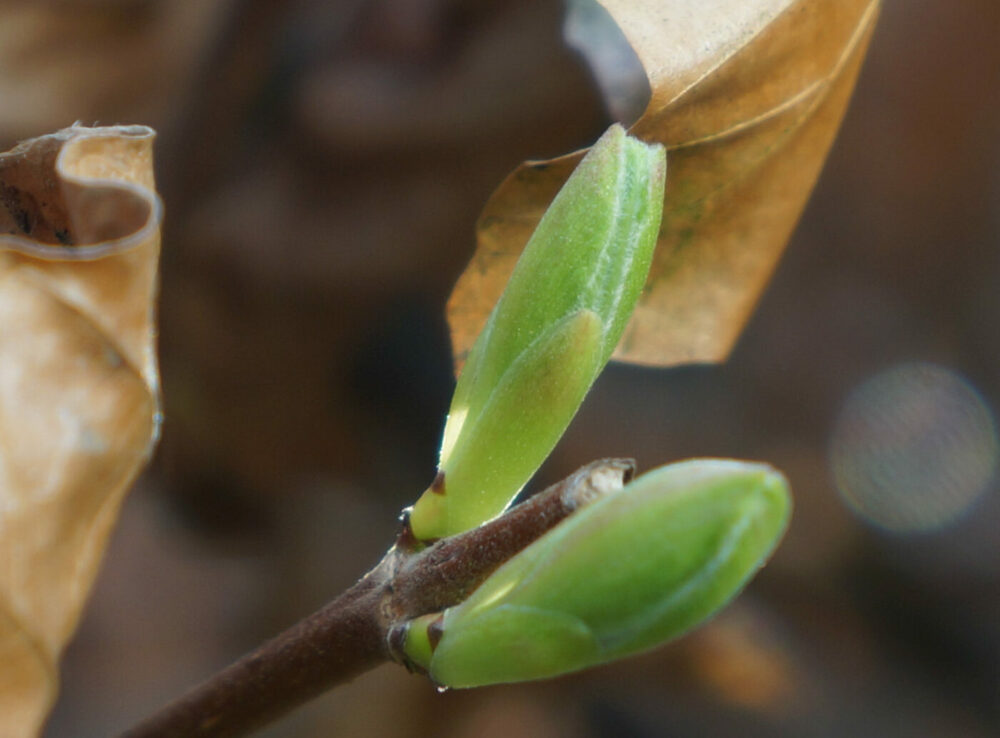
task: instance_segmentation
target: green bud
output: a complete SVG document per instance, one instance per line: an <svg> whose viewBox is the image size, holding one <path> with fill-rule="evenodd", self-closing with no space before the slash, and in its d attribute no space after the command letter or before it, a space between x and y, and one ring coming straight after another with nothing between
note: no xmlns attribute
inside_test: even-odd
<svg viewBox="0 0 1000 738"><path fill-rule="evenodd" d="M444 537L467 530L501 513L550 453L617 344L644 285L654 249L661 216L666 165L664 149L628 137L616 124L591 148L551 204L525 248L503 294L467 358L452 400L441 448L438 479L411 509L410 524L416 537L423 540Z"/></svg>
<svg viewBox="0 0 1000 738"><path fill-rule="evenodd" d="M503 565L464 602L439 614L412 621L404 648L409 658L441 686L468 687L545 678L591 666L654 647L687 631L730 601L770 555L787 526L791 499L783 476L766 465L724 460L692 460L660 468L574 514Z"/></svg>
<svg viewBox="0 0 1000 738"><path fill-rule="evenodd" d="M580 310L551 328L504 374L477 422L475 430L460 437L445 468L444 489L427 492L411 512L410 525L420 538L434 538L473 528L496 514L509 501L489 492L508 490L507 496L514 495L534 469L526 470L524 460L534 460L540 448L547 451L554 446L593 382L600 359L602 327L599 317L591 310ZM566 419L562 423L553 421L552 414Z"/></svg>

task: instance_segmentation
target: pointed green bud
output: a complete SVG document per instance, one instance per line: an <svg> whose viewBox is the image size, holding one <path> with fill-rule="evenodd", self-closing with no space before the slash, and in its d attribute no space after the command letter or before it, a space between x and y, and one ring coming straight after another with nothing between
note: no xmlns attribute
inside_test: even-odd
<svg viewBox="0 0 1000 738"><path fill-rule="evenodd" d="M635 306L647 276L659 228L666 166L664 149L628 137L621 126L615 125L591 148L551 204L522 253L503 294L468 357L453 396L440 453L438 479L413 506L409 522L416 538L424 540L446 537L466 530L500 514L550 453L614 349Z"/></svg>
<svg viewBox="0 0 1000 738"><path fill-rule="evenodd" d="M448 610L411 621L404 648L409 658L441 686L466 687L545 678L595 665L654 647L687 631L729 602L768 558L786 528L790 510L790 497L784 477L766 465L723 460L694 460L659 468L574 514L503 565L464 602Z"/></svg>
<svg viewBox="0 0 1000 738"><path fill-rule="evenodd" d="M495 516L535 470L526 466L539 463L537 449L552 449L590 388L599 367L603 330L599 317L591 310L580 310L555 325L521 356L504 375L484 408L473 432L463 434L452 451L449 462L443 469L443 485L439 492L432 488L411 511L410 526L422 538L435 538L470 529ZM503 497L489 493L496 490L505 491Z"/></svg>

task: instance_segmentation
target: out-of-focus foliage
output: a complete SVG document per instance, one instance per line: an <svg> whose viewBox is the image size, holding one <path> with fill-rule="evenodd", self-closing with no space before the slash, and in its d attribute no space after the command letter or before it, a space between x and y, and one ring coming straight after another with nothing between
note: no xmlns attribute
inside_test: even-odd
<svg viewBox="0 0 1000 738"><path fill-rule="evenodd" d="M72 128L24 143L0 157L0 734L7 738L36 735L56 695L60 654L76 627L125 492L149 457L159 426L154 314L161 207L153 185L151 129L138 127Z"/></svg>
<svg viewBox="0 0 1000 738"><path fill-rule="evenodd" d="M78 120L87 124L132 121L157 122L167 115L179 96L187 95L207 45L231 1L205 2L198 0L13 0L0 6L0 86L0 136L20 139L40 135Z"/></svg>
<svg viewBox="0 0 1000 738"><path fill-rule="evenodd" d="M642 139L666 144L671 164L659 243L645 292L614 356L619 360L660 366L723 360L728 355L773 270L810 193L843 116L877 17L879 0L716 0L693 3L686 0L601 0L643 63L651 89L650 105L629 132ZM580 153L558 159L521 165L494 193L479 219L477 252L453 292L448 306L455 357L460 364L484 323L535 223L580 157Z"/></svg>

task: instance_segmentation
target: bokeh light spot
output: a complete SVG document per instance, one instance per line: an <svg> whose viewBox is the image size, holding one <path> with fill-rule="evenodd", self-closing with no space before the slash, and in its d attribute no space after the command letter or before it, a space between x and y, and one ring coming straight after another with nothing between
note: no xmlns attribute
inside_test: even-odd
<svg viewBox="0 0 1000 738"><path fill-rule="evenodd" d="M899 364L866 380L849 394L835 423L830 444L830 462L837 489L850 508L867 521L890 530L902 532L933 530L953 521L972 508L977 499L989 488L997 468L998 442L996 427L991 411L969 383L953 371L928 363Z"/></svg>

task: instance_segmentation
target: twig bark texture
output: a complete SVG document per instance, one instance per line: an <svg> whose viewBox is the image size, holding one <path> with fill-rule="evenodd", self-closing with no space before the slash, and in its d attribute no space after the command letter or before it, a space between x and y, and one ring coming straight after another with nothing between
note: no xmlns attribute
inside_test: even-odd
<svg viewBox="0 0 1000 738"><path fill-rule="evenodd" d="M403 661L401 653L390 643L389 635L411 619L458 604L503 563L581 507L628 482L634 473L634 461L608 458L589 465L481 527L427 546L413 539L406 522L394 546L371 572L335 600L215 675L126 732L122 738L217 738L246 735L335 685L348 681L387 660Z"/></svg>

